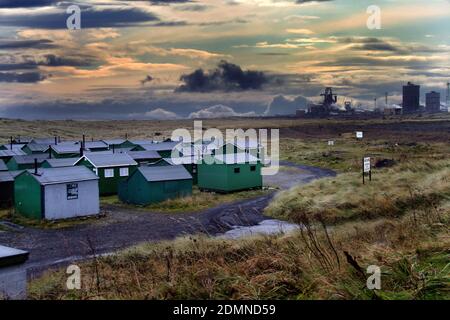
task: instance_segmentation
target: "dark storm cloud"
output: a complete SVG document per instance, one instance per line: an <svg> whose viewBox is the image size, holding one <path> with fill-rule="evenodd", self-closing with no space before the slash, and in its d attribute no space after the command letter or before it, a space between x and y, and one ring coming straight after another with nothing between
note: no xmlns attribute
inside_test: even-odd
<svg viewBox="0 0 450 320"><path fill-rule="evenodd" d="M12 63L9 64L3 63L0 64L0 71L7 71L20 70L35 69L37 68L37 64L33 61L33 62Z"/></svg>
<svg viewBox="0 0 450 320"><path fill-rule="evenodd" d="M47 55L31 57L32 56L21 56L11 59L11 56L8 55L0 56L0 71L14 71L25 70L38 69L39 66L57 67L60 66L71 66L78 67L89 66L93 65L97 60L93 57L89 56L67 57L61 57L54 54L47 54Z"/></svg>
<svg viewBox="0 0 450 320"><path fill-rule="evenodd" d="M153 24L152 25L152 26L161 27L170 27L185 26L189 24L185 21L163 21L165 22L161 22Z"/></svg>
<svg viewBox="0 0 450 320"><path fill-rule="evenodd" d="M26 72L22 73L16 72L0 72L0 82L6 82L13 83L11 82L24 83L34 83L39 82L45 79L47 77L38 72Z"/></svg>
<svg viewBox="0 0 450 320"><path fill-rule="evenodd" d="M120 7L98 8L91 6L83 6L81 12L81 28L117 27L125 27L139 25L148 22L158 22L159 18L152 13L140 9L131 7ZM64 9L58 12L44 13L39 12L10 14L6 15L0 15L0 26L8 26L47 29L66 29L66 21L69 16Z"/></svg>
<svg viewBox="0 0 450 320"><path fill-rule="evenodd" d="M262 71L242 70L240 66L225 61L221 61L216 69L206 72L200 68L189 74L182 75L179 79L185 83L179 87L178 91L200 92L223 91L233 91L246 90L261 89L263 84L269 82L267 77Z"/></svg>
<svg viewBox="0 0 450 320"><path fill-rule="evenodd" d="M53 54L49 54L44 56L44 61L42 61L38 63L39 65L50 66L55 66L53 67L60 66L89 66L93 64L94 62L94 58L92 57L63 57L57 56Z"/></svg>
<svg viewBox="0 0 450 320"><path fill-rule="evenodd" d="M39 7L48 6L56 3L59 1L53 0L0 0L0 8L22 8L35 7Z"/></svg>
<svg viewBox="0 0 450 320"><path fill-rule="evenodd" d="M36 40L0 40L0 50L17 49L30 49L28 48L37 49L44 49L55 48L56 46L51 40L45 39L40 39Z"/></svg>
<svg viewBox="0 0 450 320"><path fill-rule="evenodd" d="M214 21L198 23L197 25L202 26L218 26L235 23L236 24L245 24L251 22L248 20L243 19L239 18L236 18L238 19L233 19L221 21Z"/></svg>
<svg viewBox="0 0 450 320"><path fill-rule="evenodd" d="M400 49L391 44L387 43L369 43L358 47L356 47L356 49L372 51L387 51L396 52Z"/></svg>
<svg viewBox="0 0 450 320"><path fill-rule="evenodd" d="M340 37L336 40L340 43L353 44L357 43L362 44L368 44L381 43L385 43L385 41L379 38L373 37Z"/></svg>

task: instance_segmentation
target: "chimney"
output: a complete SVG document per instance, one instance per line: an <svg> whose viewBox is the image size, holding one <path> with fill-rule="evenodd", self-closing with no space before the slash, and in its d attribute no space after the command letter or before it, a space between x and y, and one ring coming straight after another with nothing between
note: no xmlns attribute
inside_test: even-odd
<svg viewBox="0 0 450 320"><path fill-rule="evenodd" d="M13 147L13 138L11 135L10 140L10 148L12 151Z"/></svg>
<svg viewBox="0 0 450 320"><path fill-rule="evenodd" d="M80 157L83 157L84 153L83 147L81 145L80 150Z"/></svg>
<svg viewBox="0 0 450 320"><path fill-rule="evenodd" d="M51 146L50 144L49 146L48 152L49 154L49 159L53 158L52 157L51 149L52 151Z"/></svg>
<svg viewBox="0 0 450 320"><path fill-rule="evenodd" d="M36 157L34 160L34 174L37 175L38 175L38 162Z"/></svg>
<svg viewBox="0 0 450 320"><path fill-rule="evenodd" d="M83 133L82 140L82 148L84 151L85 147L85 136Z"/></svg>
<svg viewBox="0 0 450 320"><path fill-rule="evenodd" d="M128 135L129 134L125 133L125 140L128 140Z"/></svg>
<svg viewBox="0 0 450 320"><path fill-rule="evenodd" d="M112 147L113 155L115 152L115 146L113 143Z"/></svg>
<svg viewBox="0 0 450 320"><path fill-rule="evenodd" d="M54 137L54 141L55 143L53 144L57 145L58 143L57 136Z"/></svg>

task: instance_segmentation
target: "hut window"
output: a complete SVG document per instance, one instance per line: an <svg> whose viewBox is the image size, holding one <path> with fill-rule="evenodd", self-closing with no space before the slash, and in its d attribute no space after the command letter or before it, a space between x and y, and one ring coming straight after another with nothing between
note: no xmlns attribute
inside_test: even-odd
<svg viewBox="0 0 450 320"><path fill-rule="evenodd" d="M104 177L106 178L110 178L114 177L114 169L105 169L104 172Z"/></svg>
<svg viewBox="0 0 450 320"><path fill-rule="evenodd" d="M240 173L240 168L234 168L234 173Z"/></svg>
<svg viewBox="0 0 450 320"><path fill-rule="evenodd" d="M256 166L252 165L251 167L250 165L250 170L252 171L256 171Z"/></svg>
<svg viewBox="0 0 450 320"><path fill-rule="evenodd" d="M129 169L127 168L120 168L120 175L121 177L128 176L129 176Z"/></svg>
<svg viewBox="0 0 450 320"><path fill-rule="evenodd" d="M78 184L76 183L70 183L72 184L67 184L67 200L71 200L78 199Z"/></svg>

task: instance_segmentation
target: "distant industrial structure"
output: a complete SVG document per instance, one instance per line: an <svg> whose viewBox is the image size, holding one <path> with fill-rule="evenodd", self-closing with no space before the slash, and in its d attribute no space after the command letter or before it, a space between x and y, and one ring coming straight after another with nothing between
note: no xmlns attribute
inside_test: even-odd
<svg viewBox="0 0 450 320"><path fill-rule="evenodd" d="M446 107L448 112L450 112L450 84L448 81L447 85L446 98Z"/></svg>
<svg viewBox="0 0 450 320"><path fill-rule="evenodd" d="M404 114L416 113L416 112L420 111L420 85L416 85L408 81L407 85L403 86L403 101L402 105Z"/></svg>
<svg viewBox="0 0 450 320"><path fill-rule="evenodd" d="M337 100L337 95L333 94L333 91L331 87L327 87L324 93L323 93L319 95L323 97L323 102L319 104L313 104L308 107L308 113L313 116L324 116L328 115L333 111L337 111L337 109L333 107L336 104Z"/></svg>
<svg viewBox="0 0 450 320"><path fill-rule="evenodd" d="M425 112L430 113L438 113L446 109L450 112L450 83L446 83L446 102L441 105L441 93L436 91L432 91L425 94L425 105L421 104L421 86L408 81L403 87L402 96L402 102L399 104L389 104L389 93L385 91L384 98L384 105L380 105L379 101L383 101L381 97L373 97L373 111L370 111L369 108L354 108L351 100L344 100L344 107L338 104L337 94L334 93L332 87L326 87L324 92L319 95L324 98L321 103L310 103L306 109L297 109L295 116L298 118L316 118L332 116L356 116L359 114L370 114L388 116L392 116L406 114L412 114Z"/></svg>
<svg viewBox="0 0 450 320"><path fill-rule="evenodd" d="M433 92L426 93L426 111L430 113L437 113L441 111L440 108L440 94L439 92L431 91Z"/></svg>

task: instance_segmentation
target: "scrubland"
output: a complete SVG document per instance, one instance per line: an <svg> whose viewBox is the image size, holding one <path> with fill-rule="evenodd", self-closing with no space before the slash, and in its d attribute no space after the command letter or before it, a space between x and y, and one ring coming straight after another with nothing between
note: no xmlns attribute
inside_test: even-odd
<svg viewBox="0 0 450 320"><path fill-rule="evenodd" d="M29 298L34 299L450 299L450 145L450 123L447 115L427 117L376 119L361 121L315 120L264 120L248 119L233 125L233 120L221 121L207 121L207 126L232 127L280 127L281 157L287 161L330 168L339 172L336 177L318 180L307 185L280 192L264 211L268 216L297 223L301 228L295 232L270 236L256 236L232 240L195 235L166 242L147 243L107 256L97 257L80 263L82 279L81 290L67 290L65 269L49 271L29 282ZM381 270L381 290L369 290L366 285L368 276L367 266L377 265ZM372 181L362 185L361 164L363 155L373 158ZM138 134L139 128L146 123L132 122L112 132ZM150 130L168 131L175 123L162 122L149 126ZM363 130L366 136L362 141L356 141L353 136L355 130ZM100 131L91 132L107 136L108 130L102 126ZM176 203L174 207L190 208L190 204ZM190 127L192 122L182 122L175 124ZM66 137L76 136L78 132L71 130ZM55 135L65 130L56 125ZM335 140L335 146L328 146L327 140ZM2 130L2 136L7 137L10 131ZM150 133L138 137L151 137Z"/></svg>

